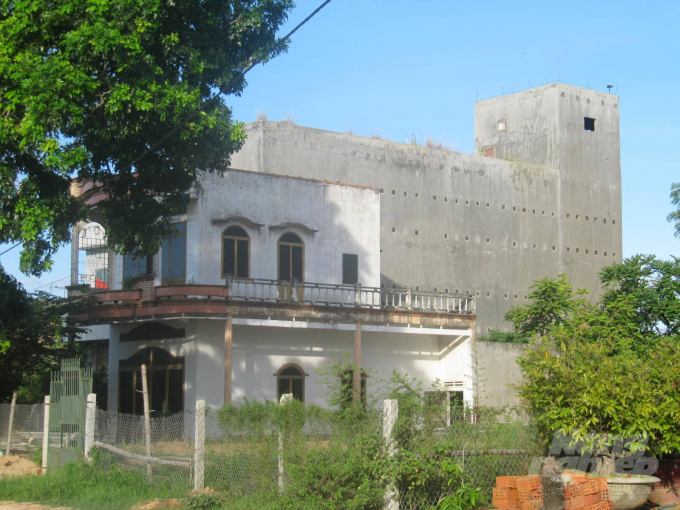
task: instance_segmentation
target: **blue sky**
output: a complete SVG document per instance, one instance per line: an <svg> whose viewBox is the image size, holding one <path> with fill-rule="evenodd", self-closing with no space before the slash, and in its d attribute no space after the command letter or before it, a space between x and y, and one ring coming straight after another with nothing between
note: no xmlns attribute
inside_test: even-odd
<svg viewBox="0 0 680 510"><path fill-rule="evenodd" d="M294 36L289 52L248 73L248 85L242 97L228 99L236 118L245 122L255 121L257 112L266 110L269 121L291 116L300 125L367 136L377 133L393 141L405 142L414 134L420 141L429 136L461 152L472 153L474 141L474 101L559 80L604 91L609 83L620 96L623 203L623 256L649 252L663 258L678 255L680 244L665 216L672 210L669 197L671 183L680 179L676 149L680 135L680 78L677 35L680 24L680 1L513 1L459 2L439 0L334 0ZM19 247L0 257L0 262L30 290L43 286L62 296L67 279L46 285L69 275L69 247L60 249L53 271L38 280L18 273ZM282 35L313 11L322 0L299 0Z"/></svg>

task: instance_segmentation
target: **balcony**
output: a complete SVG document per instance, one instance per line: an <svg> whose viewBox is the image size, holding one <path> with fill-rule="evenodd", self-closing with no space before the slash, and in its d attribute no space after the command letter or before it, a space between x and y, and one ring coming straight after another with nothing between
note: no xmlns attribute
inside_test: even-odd
<svg viewBox="0 0 680 510"><path fill-rule="evenodd" d="M106 322L121 320L134 320L143 318L177 316L181 317L238 314L253 316L282 316L345 320L352 320L358 314L365 318L379 322L411 323L403 317L414 315L447 318L474 315L475 301L471 295L419 291L408 289L385 289L374 287L365 287L360 284L350 285L258 279L229 279L225 285L202 285L194 284L161 286L144 289L95 291L90 294L91 302L84 314L73 317L80 322Z"/></svg>

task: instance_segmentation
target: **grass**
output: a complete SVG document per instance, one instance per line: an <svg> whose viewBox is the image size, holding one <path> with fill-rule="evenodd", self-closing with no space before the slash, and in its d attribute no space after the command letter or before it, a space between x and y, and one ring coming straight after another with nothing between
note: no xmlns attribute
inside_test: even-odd
<svg viewBox="0 0 680 510"><path fill-rule="evenodd" d="M81 461L67 465L55 472L42 476L25 476L0 479L0 492L3 500L22 501L72 507L84 510L125 510L137 503L157 498L181 498L186 496L186 489L165 485L150 485L140 474L120 469L115 469L105 472Z"/></svg>

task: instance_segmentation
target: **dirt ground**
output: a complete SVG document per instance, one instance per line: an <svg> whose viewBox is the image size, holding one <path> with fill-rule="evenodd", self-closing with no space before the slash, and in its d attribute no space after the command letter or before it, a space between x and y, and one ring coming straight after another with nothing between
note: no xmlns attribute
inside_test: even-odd
<svg viewBox="0 0 680 510"><path fill-rule="evenodd" d="M7 501L0 501L0 510L72 510L67 508L61 507L51 507L43 505L31 503L18 503Z"/></svg>
<svg viewBox="0 0 680 510"><path fill-rule="evenodd" d="M32 461L16 455L4 455L0 457L0 478L12 476L18 476L28 474L41 474L41 469Z"/></svg>

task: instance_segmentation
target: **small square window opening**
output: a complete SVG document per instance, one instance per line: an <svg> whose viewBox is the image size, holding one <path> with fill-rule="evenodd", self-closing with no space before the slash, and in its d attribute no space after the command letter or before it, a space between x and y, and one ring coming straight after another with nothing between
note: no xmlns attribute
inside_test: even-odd
<svg viewBox="0 0 680 510"><path fill-rule="evenodd" d="M596 129L596 119L587 117L584 117L584 129L587 131L593 131L593 133Z"/></svg>

